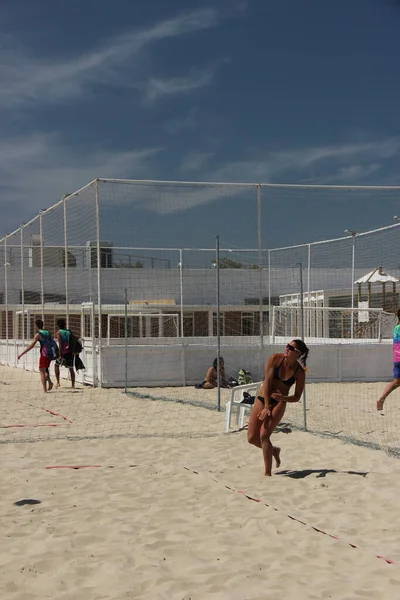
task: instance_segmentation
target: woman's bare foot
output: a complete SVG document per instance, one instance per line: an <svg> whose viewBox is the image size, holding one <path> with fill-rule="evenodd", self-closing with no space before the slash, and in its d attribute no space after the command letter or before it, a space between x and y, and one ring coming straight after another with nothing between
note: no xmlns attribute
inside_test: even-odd
<svg viewBox="0 0 400 600"><path fill-rule="evenodd" d="M51 391L53 387L53 383L50 381L48 384L48 391Z"/></svg>
<svg viewBox="0 0 400 600"><path fill-rule="evenodd" d="M279 468L281 463L280 457L280 453L281 451L280 447L274 447L273 450L273 454L276 464L276 468Z"/></svg>
<svg viewBox="0 0 400 600"><path fill-rule="evenodd" d="M379 399L377 402L377 409L378 411L382 411L383 410L383 406L385 401L385 399Z"/></svg>

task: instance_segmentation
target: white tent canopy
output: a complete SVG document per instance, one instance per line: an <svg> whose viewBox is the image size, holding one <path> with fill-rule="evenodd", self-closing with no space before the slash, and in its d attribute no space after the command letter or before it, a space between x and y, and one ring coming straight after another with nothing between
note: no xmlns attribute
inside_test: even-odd
<svg viewBox="0 0 400 600"><path fill-rule="evenodd" d="M356 281L354 282L355 284L372 283L379 283L383 284L392 282L393 283L398 282L399 280L383 272L382 268L383 267L379 266Z"/></svg>

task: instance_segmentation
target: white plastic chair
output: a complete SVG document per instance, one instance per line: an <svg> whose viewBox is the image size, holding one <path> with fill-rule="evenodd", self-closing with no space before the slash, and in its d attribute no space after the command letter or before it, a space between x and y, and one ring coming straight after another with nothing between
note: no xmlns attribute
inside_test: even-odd
<svg viewBox="0 0 400 600"><path fill-rule="evenodd" d="M246 410L251 410L253 406L252 404L246 404L243 400L243 392L247 392L252 395L256 396L259 388L262 384L262 382L255 382L242 385L232 388L231 399L226 403L225 426L225 433L229 432L231 424L232 411L236 411L236 426L243 429L244 423L244 419Z"/></svg>

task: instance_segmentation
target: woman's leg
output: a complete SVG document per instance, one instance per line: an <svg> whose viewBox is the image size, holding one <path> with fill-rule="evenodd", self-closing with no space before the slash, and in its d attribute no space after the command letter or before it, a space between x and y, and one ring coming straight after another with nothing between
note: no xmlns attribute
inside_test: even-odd
<svg viewBox="0 0 400 600"><path fill-rule="evenodd" d="M262 424L260 435L265 468L265 476L271 476L272 472L272 461L274 454L276 462L280 464L279 453L280 455L280 449L274 448L270 440L271 435L283 417L286 407L286 402L281 402L272 410L272 416L266 419Z"/></svg>
<svg viewBox="0 0 400 600"><path fill-rule="evenodd" d="M275 460L276 464L276 467L279 468L281 463L280 457L280 453L281 451L280 447L275 447L274 445L273 450L273 456Z"/></svg>
<svg viewBox="0 0 400 600"><path fill-rule="evenodd" d="M213 389L217 386L215 386L211 383L209 382L204 382L203 385L203 389Z"/></svg>
<svg viewBox="0 0 400 600"><path fill-rule="evenodd" d="M392 382L388 383L385 387L380 397L377 402L377 410L379 411L383 410L383 408L384 402L387 396L398 387L400 386L400 379L399 379L394 378Z"/></svg>
<svg viewBox="0 0 400 600"><path fill-rule="evenodd" d="M249 419L248 426L248 431L247 435L249 443L259 448L263 448L262 447L260 436L261 427L263 422L258 417L259 413L264 409L264 404L256 397L251 414Z"/></svg>

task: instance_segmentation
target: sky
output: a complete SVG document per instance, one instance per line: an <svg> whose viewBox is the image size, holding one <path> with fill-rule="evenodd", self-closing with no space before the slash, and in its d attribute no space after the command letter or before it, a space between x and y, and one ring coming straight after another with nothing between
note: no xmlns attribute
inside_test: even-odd
<svg viewBox="0 0 400 600"><path fill-rule="evenodd" d="M95 178L354 185L400 185L400 75L400 3L395 0L118 0L70 0L66 2L19 0L0 0L0 238ZM315 204L302 192L303 211L298 208L295 196L276 195L276 205L271 207L270 247L340 236L347 227L360 232L393 223L393 215L400 213L400 189L382 196L368 194L352 204L344 193L338 205L332 193ZM247 224L232 218L227 233L223 228L230 205L212 194L192 197L176 243L209 245L220 230L248 248L254 241L254 218ZM151 221L148 211L123 204L119 207L129 238L129 223L145 232ZM165 226L148 238L149 243L170 243ZM200 219L198 203L207 207L208 212ZM175 222L180 222L179 206L174 212Z"/></svg>

